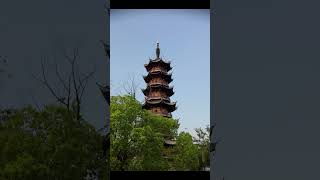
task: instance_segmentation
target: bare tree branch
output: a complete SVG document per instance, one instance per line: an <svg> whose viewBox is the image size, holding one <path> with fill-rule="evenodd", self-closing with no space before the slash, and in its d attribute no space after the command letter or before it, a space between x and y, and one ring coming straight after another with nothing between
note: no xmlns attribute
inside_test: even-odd
<svg viewBox="0 0 320 180"><path fill-rule="evenodd" d="M54 59L55 63L55 71L58 78L61 83L66 91L68 91L68 88L65 82L61 76L58 70L58 65L56 61L56 59Z"/></svg>
<svg viewBox="0 0 320 180"><path fill-rule="evenodd" d="M71 74L71 72L68 77L68 89L67 100L68 110L70 108L71 94L71 76L72 78Z"/></svg>
<svg viewBox="0 0 320 180"><path fill-rule="evenodd" d="M64 98L59 97L54 90L50 85L47 79L44 65L44 62L43 62L45 58L41 59L41 64L42 74L43 80L40 81L48 88L51 93L56 99L57 101L66 106L68 105L64 102Z"/></svg>
<svg viewBox="0 0 320 180"><path fill-rule="evenodd" d="M89 79L95 74L96 70L96 66L94 66L93 70L90 72L86 74L84 74L80 73L80 71L78 67L77 66L78 82L79 82L78 89L80 89L80 100L82 100L82 97L84 92ZM82 78L80 77L85 76Z"/></svg>
<svg viewBox="0 0 320 180"><path fill-rule="evenodd" d="M63 57L66 59L70 66L70 72L65 79L59 71L59 68L55 58L55 74L62 89L63 89L64 95L63 97L59 96L57 92L50 84L47 78L47 75L44 64L43 59L41 59L42 79L38 78L33 75L35 79L37 79L41 82L48 88L50 92L57 100L60 103L67 107L69 111L71 107L76 113L77 118L79 121L81 116L80 114L82 98L86 87L89 80L94 74L96 69L95 69L87 74L83 74L83 78L78 67L77 69L77 64L79 57L79 52L78 48L74 48L70 56L64 48ZM60 85L56 86L56 90Z"/></svg>
<svg viewBox="0 0 320 180"><path fill-rule="evenodd" d="M82 89L80 91L80 100L81 100L87 84L89 79L89 78L93 76L96 70L95 67L93 71L92 71L82 79L79 81L81 83ZM84 85L82 85L83 83L84 81Z"/></svg>
<svg viewBox="0 0 320 180"><path fill-rule="evenodd" d="M136 97L137 89L138 91L139 83L137 81L136 76L134 74L130 74L128 80L126 82L122 83L122 87L125 92L126 93L134 97Z"/></svg>
<svg viewBox="0 0 320 180"><path fill-rule="evenodd" d="M72 75L73 86L75 93L76 104L75 106L77 107L75 107L77 115L77 119L80 119L80 106L81 102L80 102L78 86L76 81L75 70L75 64L77 57L77 49L76 47L73 51L73 57L71 63L72 61L71 67L72 65L72 71L71 69Z"/></svg>

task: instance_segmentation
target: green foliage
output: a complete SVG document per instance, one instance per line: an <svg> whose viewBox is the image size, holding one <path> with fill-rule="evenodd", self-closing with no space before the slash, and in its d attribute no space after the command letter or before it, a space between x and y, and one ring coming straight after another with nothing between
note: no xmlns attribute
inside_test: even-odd
<svg viewBox="0 0 320 180"><path fill-rule="evenodd" d="M199 162L198 153L199 153L197 145L193 144L192 136L188 133L184 132L181 132L178 137L177 140L175 149L175 153L176 155L174 159L175 165L177 170L198 170L199 168Z"/></svg>
<svg viewBox="0 0 320 180"><path fill-rule="evenodd" d="M166 169L166 165L164 160L162 156L161 155L163 147L163 137L158 133L154 133L153 129L149 126L146 126L142 128L137 128L135 133L134 131L135 137L134 139L136 143L133 145L136 145L136 153L132 160L129 164L128 170L164 170Z"/></svg>
<svg viewBox="0 0 320 180"><path fill-rule="evenodd" d="M110 157L111 161L111 170L166 170L169 168L166 160L163 155L164 144L164 136L173 137L176 135L179 125L177 121L173 119L154 115L147 111L142 109L141 105L133 96L113 96L111 99L110 113L111 145Z"/></svg>
<svg viewBox="0 0 320 180"><path fill-rule="evenodd" d="M171 118L167 118L150 113L149 111L143 110L141 104L132 96L126 95L124 96L115 96L111 97L110 111L111 143L110 158L111 170L200 170L208 164L209 160L209 140L208 133L200 128L196 129L197 137L194 141L190 134L186 132L182 132L178 135L177 131L179 127L178 121ZM164 142L165 138L176 140L176 144L173 149L164 147Z"/></svg>
<svg viewBox="0 0 320 180"><path fill-rule="evenodd" d="M196 138L194 138L194 143L195 141L198 145L199 151L199 167L200 169L211 166L210 165L210 154L209 150L210 146L210 127L208 126L204 129L200 128L196 128L195 130L197 134Z"/></svg>
<svg viewBox="0 0 320 180"><path fill-rule="evenodd" d="M108 175L106 170L107 164L102 151L102 140L103 136L97 132L94 128L84 120L76 120L76 114L62 107L56 106L47 106L41 111L37 111L30 107L24 108L13 113L0 122L0 179L12 179L17 180L22 179L26 180L59 179L74 179L78 180L90 176L94 177L97 176L101 179L106 179Z"/></svg>
<svg viewBox="0 0 320 180"><path fill-rule="evenodd" d="M144 111L143 116L143 121L141 125L144 126L149 126L157 132L161 133L161 135L167 138L173 139L174 138L177 136L177 131L179 127L179 125L178 121L170 118L165 118L161 116L158 116L153 114L148 111Z"/></svg>

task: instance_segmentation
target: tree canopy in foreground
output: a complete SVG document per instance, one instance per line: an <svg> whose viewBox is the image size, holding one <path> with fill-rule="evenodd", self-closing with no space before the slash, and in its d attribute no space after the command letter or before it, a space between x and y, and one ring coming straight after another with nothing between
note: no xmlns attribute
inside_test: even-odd
<svg viewBox="0 0 320 180"><path fill-rule="evenodd" d="M0 179L28 180L59 179L73 179L77 180L82 179L107 179L108 173L106 160L103 156L102 147L102 143L103 136L92 126L83 119L77 120L77 114L63 107L54 105L45 107L42 111L38 111L30 107L27 107L20 110L2 110L0 116Z"/></svg>
<svg viewBox="0 0 320 180"><path fill-rule="evenodd" d="M132 95L126 95L122 96L111 96L110 113L110 139L111 137L110 162L111 170L200 170L207 166L209 161L209 132L205 131L200 128L196 130L200 132L199 137L193 139L193 138L189 133L185 132L178 133L179 124L178 120L155 115L146 110L142 109L141 104ZM165 148L164 143L165 138L176 140L176 145L172 148Z"/></svg>

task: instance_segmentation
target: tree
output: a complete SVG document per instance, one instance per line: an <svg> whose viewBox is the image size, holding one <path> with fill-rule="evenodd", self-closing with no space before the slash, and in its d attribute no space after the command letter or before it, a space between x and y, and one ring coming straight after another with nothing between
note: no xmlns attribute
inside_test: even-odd
<svg viewBox="0 0 320 180"><path fill-rule="evenodd" d="M210 135L209 137L210 129L208 125L205 129L200 128L196 128L195 130L197 135L194 139L194 142L198 145L199 151L199 170L203 169L210 166L210 151L209 153L210 145Z"/></svg>
<svg viewBox="0 0 320 180"><path fill-rule="evenodd" d="M182 132L178 135L177 131L179 127L178 121L171 118L165 118L142 109L141 104L132 95L125 95L123 96L111 96L110 113L110 125L111 129L110 136L111 142L110 156L111 170L197 170L202 170L206 167L210 166L209 150L210 144L210 129L208 125L205 129L200 128L196 128L197 135L193 138L188 132ZM164 140L168 138L176 140L176 145L171 149L164 148Z"/></svg>
<svg viewBox="0 0 320 180"><path fill-rule="evenodd" d="M27 180L32 179L36 180L49 179L83 179L86 177L89 179L106 179L107 174L106 169L106 164L103 158L101 143L103 136L95 130L96 129L83 119L78 120L76 112L69 110L62 106L51 105L46 107L41 111L37 111L31 107L27 107L20 110L2 111L0 125L0 179L13 179L17 180L22 179Z"/></svg>
<svg viewBox="0 0 320 180"><path fill-rule="evenodd" d="M185 132L181 132L178 137L177 140L175 148L175 152L174 163L176 167L176 170L199 170L199 160L198 156L199 152L197 145L193 144L192 136L190 134Z"/></svg>
<svg viewBox="0 0 320 180"><path fill-rule="evenodd" d="M122 83L122 87L125 92L125 94L127 94L133 96L135 99L139 85L138 80L137 82L136 75L132 73L131 74L130 73L127 81Z"/></svg>
<svg viewBox="0 0 320 180"><path fill-rule="evenodd" d="M152 114L148 111L142 109L141 105L132 95L127 95L123 96L111 96L110 115L110 125L111 129L110 134L111 141L110 160L112 170L166 170L169 168L168 163L163 155L164 143L164 135L175 137L179 126L178 122L176 120Z"/></svg>
<svg viewBox="0 0 320 180"><path fill-rule="evenodd" d="M47 77L46 69L44 63L48 59L44 58L41 61L42 78L40 78L33 76L45 85L52 95L58 102L69 110L73 109L72 110L76 112L77 118L79 120L81 116L81 105L83 96L88 82L95 72L95 66L92 71L85 74L81 73L78 67L77 61L79 60L79 52L78 48L74 48L70 56L65 50L64 55L64 59L68 62L70 66L70 70L69 74L65 77L59 72L59 68L57 63L55 60L55 74L58 81L60 85L58 86L52 86ZM64 93L59 94L61 91Z"/></svg>

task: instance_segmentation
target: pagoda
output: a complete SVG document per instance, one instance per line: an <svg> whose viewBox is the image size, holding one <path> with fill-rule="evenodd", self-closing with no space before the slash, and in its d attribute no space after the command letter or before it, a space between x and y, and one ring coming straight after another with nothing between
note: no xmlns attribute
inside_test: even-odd
<svg viewBox="0 0 320 180"><path fill-rule="evenodd" d="M160 57L160 53L159 42L157 42L156 55L156 59L149 59L149 63L144 65L149 74L143 77L147 85L146 89L141 89L145 96L145 101L142 107L145 109L149 110L153 113L165 117L172 118L172 112L176 110L176 102L171 102L170 97L174 94L172 86L169 86L169 83L172 82L172 74L168 72L173 68L170 66L170 62L165 61Z"/></svg>

